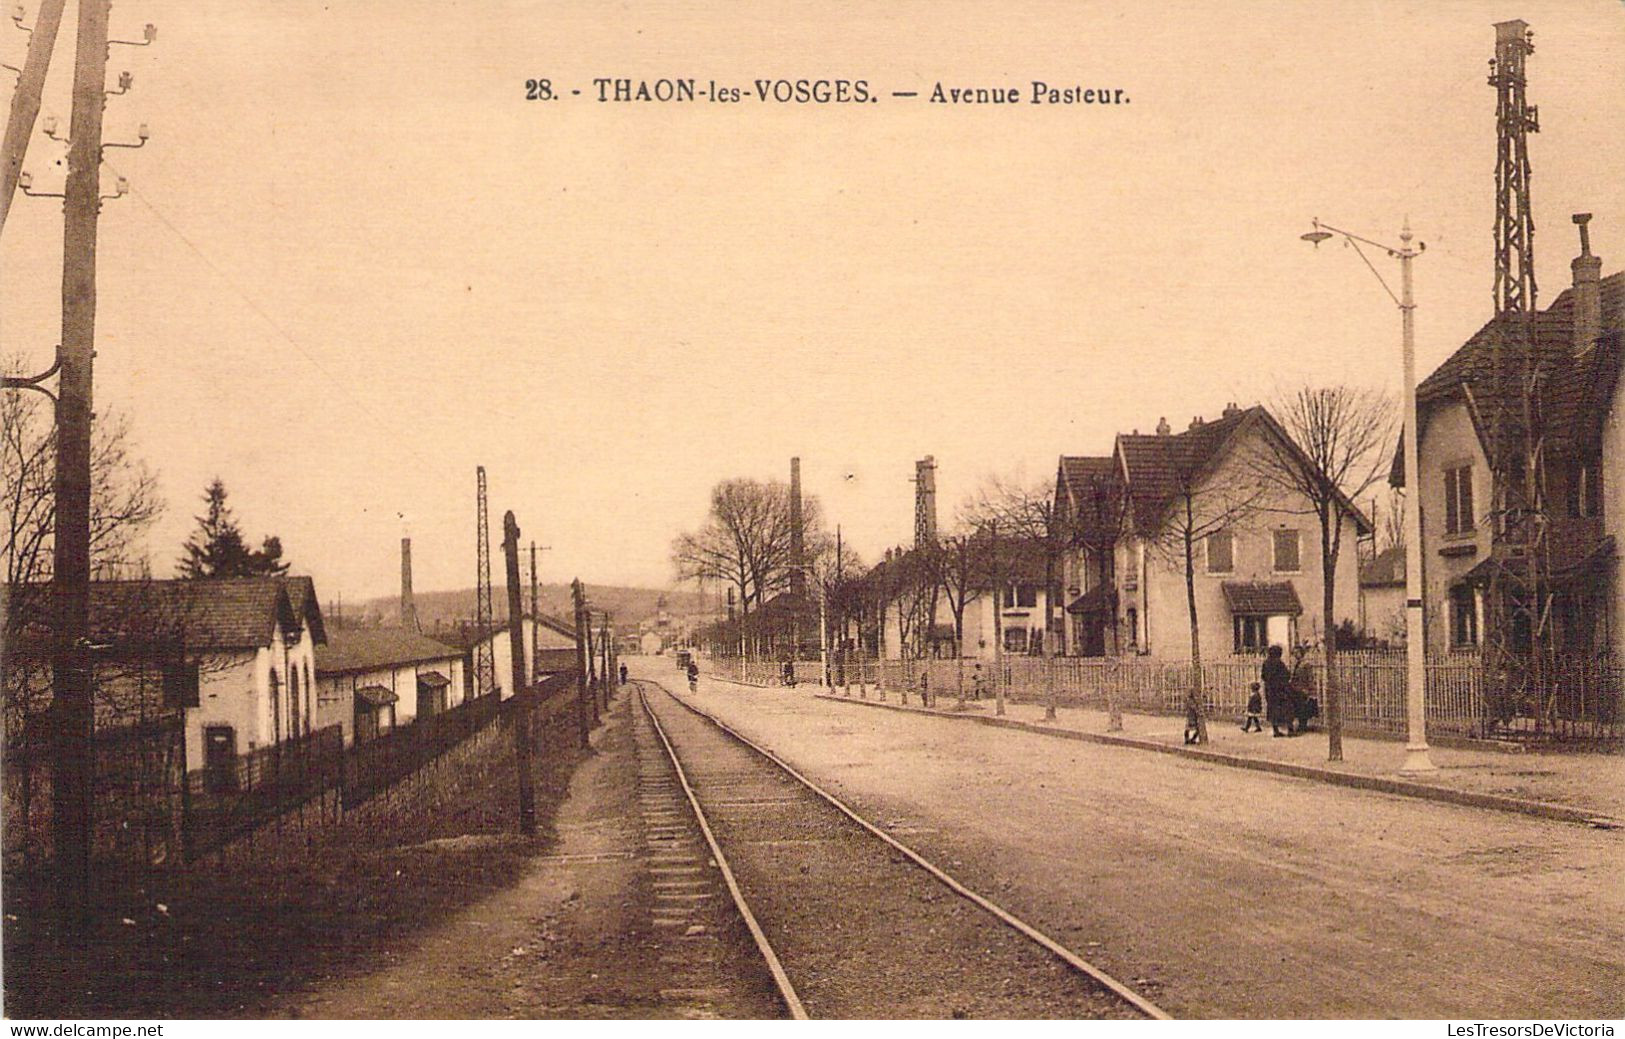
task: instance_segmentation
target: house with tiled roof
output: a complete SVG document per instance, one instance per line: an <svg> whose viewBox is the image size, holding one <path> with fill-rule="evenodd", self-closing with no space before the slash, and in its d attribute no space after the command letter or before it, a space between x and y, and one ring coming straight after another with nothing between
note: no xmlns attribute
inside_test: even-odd
<svg viewBox="0 0 1625 1039"><path fill-rule="evenodd" d="M1308 502L1260 477L1261 467L1303 454L1265 408L1228 406L1216 420L1197 418L1176 434L1164 418L1152 434L1118 434L1110 456L1063 457L1058 470L1054 511L1067 544L1062 567L1068 619L1066 653L1081 656L1147 654L1170 660L1191 659L1190 609L1182 534L1189 531L1199 638L1204 659L1263 652L1267 646L1317 641L1322 590L1319 525ZM1370 523L1352 502L1344 501L1345 525L1333 583L1334 608L1339 623L1358 614L1356 542L1370 534Z"/></svg>
<svg viewBox="0 0 1625 1039"><path fill-rule="evenodd" d="M1618 545L1625 536L1625 424L1620 401L1622 339L1625 335L1625 271L1601 278L1601 259L1590 252L1586 215L1581 214L1581 253L1571 262L1573 281L1544 311L1493 318L1419 384L1417 391L1425 637L1430 653L1476 652L1490 629L1509 632L1508 646L1528 647L1530 612L1547 617L1545 635L1556 649L1589 658L1606 652L1625 660ZM1508 488L1497 487L1491 460L1498 427L1515 466L1521 469L1529 440L1538 440L1546 480L1538 522L1521 522L1522 510L1507 510ZM1537 552L1543 587L1535 590L1536 612L1518 606L1527 599L1525 557ZM1396 449L1391 482L1406 486L1402 451ZM1534 426L1525 437L1526 404Z"/></svg>
<svg viewBox="0 0 1625 1039"><path fill-rule="evenodd" d="M1045 589L1046 564L1042 547L1024 538L1002 535L973 539L964 572L953 575L952 551L939 546L936 556L922 554L921 549L894 549L865 576L872 595L888 605L874 617L873 639L882 658L896 659L903 655L906 628L908 656L962 656L992 660L998 655L1038 655L1044 652L1046 619L1053 611L1052 595ZM964 600L957 628L945 579ZM899 618L899 609L917 616Z"/></svg>
<svg viewBox="0 0 1625 1039"><path fill-rule="evenodd" d="M1359 572L1360 606L1358 625L1361 633L1379 644L1403 645L1406 639L1405 597L1406 572L1405 547L1398 544L1380 552L1361 563Z"/></svg>
<svg viewBox="0 0 1625 1039"><path fill-rule="evenodd" d="M316 650L317 723L341 725L346 743L363 742L420 718L440 713L466 700L466 652L404 628L362 629L336 628L326 644Z"/></svg>
<svg viewBox="0 0 1625 1039"><path fill-rule="evenodd" d="M90 650L96 663L95 717L98 731L141 725L180 713L184 724L187 767L194 771L213 764L222 768L243 753L311 735L316 730L315 651L328 637L312 581L309 577L267 577L116 581L93 582L90 587ZM49 656L46 632L26 629L16 644L7 647L6 682L37 685L39 696L8 689L9 703L49 702ZM7 741L30 738L8 726Z"/></svg>

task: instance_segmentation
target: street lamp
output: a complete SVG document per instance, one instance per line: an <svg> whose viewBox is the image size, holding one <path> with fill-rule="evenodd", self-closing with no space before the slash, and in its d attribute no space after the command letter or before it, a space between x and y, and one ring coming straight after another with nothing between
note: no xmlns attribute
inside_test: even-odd
<svg viewBox="0 0 1625 1039"><path fill-rule="evenodd" d="M1407 219L1399 235L1401 244L1397 249L1313 220L1312 230L1300 237L1316 246L1337 234L1353 247L1397 305L1402 314L1402 357L1404 469L1409 486L1405 495L1406 581L1406 666L1407 747L1402 773L1436 772L1426 739L1425 700L1426 679L1421 566L1422 558L1422 535L1420 513L1419 441L1417 416L1414 350L1414 308L1412 260L1425 250L1425 243L1410 246L1413 236ZM1401 294L1397 298L1360 247L1361 243L1380 249L1401 262Z"/></svg>

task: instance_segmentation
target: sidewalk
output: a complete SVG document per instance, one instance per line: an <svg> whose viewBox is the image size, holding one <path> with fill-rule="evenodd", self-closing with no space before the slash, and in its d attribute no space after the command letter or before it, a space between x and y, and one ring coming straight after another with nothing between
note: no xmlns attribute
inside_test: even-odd
<svg viewBox="0 0 1625 1039"><path fill-rule="evenodd" d="M1185 755L1236 767L1253 768L1394 793L1579 822L1591 820L1625 826L1625 755L1616 754L1482 748L1432 747L1431 756L1439 771L1427 774L1401 774L1405 744L1401 741L1344 736L1344 762L1327 762L1327 740L1323 728L1295 738L1273 738L1269 732L1243 734L1235 722L1210 721L1208 745L1197 747L1184 746L1182 717L1123 713L1121 732L1109 733L1105 711L1060 707L1055 721L1046 723L1042 704L1007 703L1005 717L997 718L992 700L971 701L964 712L955 712L953 695L944 696L931 710L919 708L917 694L911 694L907 708L899 706L895 690L880 704L872 687L866 699L817 687L808 687L818 698L963 719L1115 745Z"/></svg>

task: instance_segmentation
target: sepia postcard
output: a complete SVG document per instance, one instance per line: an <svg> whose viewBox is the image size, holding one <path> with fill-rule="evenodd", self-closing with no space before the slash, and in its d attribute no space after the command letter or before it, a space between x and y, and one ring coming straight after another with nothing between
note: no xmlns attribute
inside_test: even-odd
<svg viewBox="0 0 1625 1039"><path fill-rule="evenodd" d="M1625 12L1621 0L893 0L343 0L24 0L0 22L0 360L3 364L3 1011L13 1036L212 1035L221 1022L468 1022L867 1021L1240 1021L1281 1034L1308 1019L1350 1036L1381 1019L1421 1036L1612 1036L1625 1011Z"/></svg>

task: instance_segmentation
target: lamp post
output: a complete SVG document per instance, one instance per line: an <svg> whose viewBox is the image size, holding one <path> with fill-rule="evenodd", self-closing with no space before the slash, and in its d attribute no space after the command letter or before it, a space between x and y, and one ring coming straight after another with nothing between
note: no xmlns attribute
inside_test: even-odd
<svg viewBox="0 0 1625 1039"><path fill-rule="evenodd" d="M1404 467L1408 484L1405 496L1406 580L1406 680L1407 744L1402 773L1436 772L1426 739L1425 700L1426 681L1422 586L1422 535L1420 509L1419 441L1415 390L1413 260L1425 250L1425 243L1411 244L1413 236L1407 219L1400 233L1401 246L1394 248L1314 220L1312 231L1300 237L1316 246L1336 234L1354 248L1400 309L1402 318L1402 358ZM1401 293L1397 298L1359 246L1363 243L1382 250L1401 263Z"/></svg>

